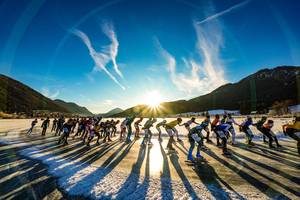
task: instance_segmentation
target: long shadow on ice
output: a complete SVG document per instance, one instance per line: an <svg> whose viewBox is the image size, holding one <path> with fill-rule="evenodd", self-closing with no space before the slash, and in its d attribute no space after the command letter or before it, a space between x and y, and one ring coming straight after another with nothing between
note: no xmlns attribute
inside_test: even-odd
<svg viewBox="0 0 300 200"><path fill-rule="evenodd" d="M85 147L84 149L77 152L73 152L67 156L68 160L70 157L70 160L75 160L79 159L79 161L82 165L89 164L89 165L94 163L96 161L103 157L103 156L109 152L110 152L116 147L122 143L119 141L115 141L111 143L105 143L99 146L98 146L94 149L93 149L90 147ZM115 156L127 145L124 143L116 149L102 165L106 166L108 164L115 158Z"/></svg>
<svg viewBox="0 0 300 200"><path fill-rule="evenodd" d="M269 165L250 158L241 154L236 152L237 151L232 151L233 154L247 161L257 165L258 166L265 168L265 169L270 171L274 173L284 177L297 184L300 184L300 179L296 177L292 176L289 174L283 171L273 167Z"/></svg>
<svg viewBox="0 0 300 200"><path fill-rule="evenodd" d="M116 150L115 150L113 154L108 157L100 167L91 167L93 168L82 167L80 171L78 171L78 174L72 174L75 176L68 178L67 192L68 191L73 195L78 195L82 194L87 197L94 194L93 189L97 184L98 183L108 175L125 157L129 152L135 141L134 141L126 145L127 144L123 144ZM92 163L90 162L94 161L95 157L87 160L89 161L86 162ZM104 198L106 194L100 193L102 199L103 197ZM101 198L96 195L98 194L97 193L95 194L96 198ZM77 177L79 174L80 178L78 179ZM124 151L122 149L125 147ZM108 198L110 197L105 197Z"/></svg>
<svg viewBox="0 0 300 200"><path fill-rule="evenodd" d="M275 148L271 150L269 147L259 144L256 143L255 146L260 149L264 149L267 152L276 156L283 157L287 159L299 158L299 156L296 151L290 152L285 151L285 147L279 148ZM291 158L285 157L287 156L283 154L287 154L289 156L294 156ZM280 152L281 154L277 153Z"/></svg>
<svg viewBox="0 0 300 200"><path fill-rule="evenodd" d="M286 174L286 173L274 168L273 167L260 162L259 162L233 151L232 153L237 156L236 158L235 156L232 160L240 164L241 164L246 168L263 177L269 181L274 183L292 193L298 196L300 196L300 192L298 192L292 189L280 182L264 174L269 174L267 173L261 172L251 167L243 161L237 158L237 157L239 157L258 166L262 167L278 175L280 175L284 177L297 184L300 184L300 180L296 177Z"/></svg>
<svg viewBox="0 0 300 200"><path fill-rule="evenodd" d="M281 158L276 157L269 154L269 151L265 149L261 149L253 147L248 147L248 146L244 144L240 144L237 146L236 147L250 152L267 158L278 162L279 163L284 164L290 167L294 168L298 170L300 169L300 164L295 164L297 163L292 162L281 157Z"/></svg>
<svg viewBox="0 0 300 200"><path fill-rule="evenodd" d="M146 149L147 148L140 147L137 160L133 166L132 165L131 171L125 182L124 182L122 186L117 193L116 199L121 199L125 198L136 191L139 184L139 181L141 170L142 165L145 157Z"/></svg>
<svg viewBox="0 0 300 200"><path fill-rule="evenodd" d="M275 189L274 189L268 185L262 182L261 181L242 170L242 169L235 166L223 159L216 155L214 152L210 151L209 152L205 152L205 153L221 163L225 166L232 170L232 171L236 173L242 178L253 186L260 191L266 195L270 198L273 198L288 199L288 197ZM233 155L231 159L234 161L238 160L236 159ZM244 167L243 164L242 167ZM243 163L238 163L241 164Z"/></svg>
<svg viewBox="0 0 300 200"><path fill-rule="evenodd" d="M67 159L73 161L74 161L81 158L82 159L84 159L86 155L87 156L94 154L95 156L97 151L98 155L101 155L104 149L105 149L106 152L110 149L119 144L118 142L114 142L110 144L103 144L105 143L95 146L88 147L85 145L83 145L80 147L75 151L69 153L63 157L63 159ZM90 158L89 156L88 158Z"/></svg>
<svg viewBox="0 0 300 200"><path fill-rule="evenodd" d="M168 159L168 157L165 152L162 146L162 144L163 143L159 142L160 148L162 154L163 160L163 170L162 174L160 178L161 182L161 188L162 198L163 200L172 199L174 198L173 194L171 178L170 169Z"/></svg>
<svg viewBox="0 0 300 200"><path fill-rule="evenodd" d="M200 179L210 192L216 199L231 199L227 192L224 191L218 181L220 181L227 189L231 191L240 199L245 199L237 192L226 182L218 175L212 166L207 163L203 163L198 166L194 168L194 170ZM187 156L188 154L187 149L183 144L179 146L177 145L175 146Z"/></svg>
<svg viewBox="0 0 300 200"><path fill-rule="evenodd" d="M55 150L60 149L64 149L68 148L73 147L76 145L78 147L82 145L82 143L78 142L74 142L70 143L67 145L57 144L58 140L58 139L55 140L48 143L43 143L35 145L32 146L37 148L39 153L49 152ZM31 153L36 153L34 152L33 152Z"/></svg>
<svg viewBox="0 0 300 200"><path fill-rule="evenodd" d="M51 173L56 176L61 177L59 180L60 184L63 188L64 185L70 186L69 182L68 184L69 179L86 168L88 168L93 161L94 161L95 157L100 158L104 155L112 148L118 144L120 142L115 142L105 146L98 151L91 155L90 155L83 157L80 161L79 159L75 161L76 160L65 159L61 162L62 157L58 157L58 158L51 154L47 155L43 155L39 157L37 157L37 159L48 165ZM79 150L72 153L76 153L85 152L84 150ZM60 155L61 154L57 153L56 156ZM25 156L26 158L26 153ZM76 162L71 162L74 161Z"/></svg>
<svg viewBox="0 0 300 200"><path fill-rule="evenodd" d="M11 148L7 150L1 150L1 152L5 152L7 155L14 154L13 161L16 165L13 167L9 167L5 170L1 171L0 194L0 199L6 199L10 198L17 199L42 199L50 194L62 197L60 193L57 189L56 181L53 177L49 177L47 172L47 168L42 163L28 159L26 157L15 154L21 148ZM7 156L3 158L2 163L11 163L11 157ZM21 163L18 165L18 161Z"/></svg>
<svg viewBox="0 0 300 200"><path fill-rule="evenodd" d="M178 161L179 157L177 156L179 155L173 154L171 155L170 156L170 160L176 171L182 181L184 185L184 186L188 192L192 199L199 199L196 192L194 190L192 186L187 178L184 173Z"/></svg>
<svg viewBox="0 0 300 200"><path fill-rule="evenodd" d="M58 163L56 164L60 164L59 163L63 164L63 162L75 162L74 165L70 166L74 170L74 174L76 171L75 169L87 164L91 164L95 161L99 159L108 152L120 143L120 142L117 141L109 144L104 144L100 145L95 148L87 147L85 145L79 144L69 148L56 151L55 153L48 155L51 159L55 157L55 156L59 156L65 153L67 153L67 154L61 157L57 157L51 161ZM70 151L76 149L75 151L70 152ZM94 153L89 153L92 152Z"/></svg>
<svg viewBox="0 0 300 200"><path fill-rule="evenodd" d="M142 199L146 198L149 186L150 186L150 157L151 147L148 147L147 152L145 168L145 173L144 177L143 182L137 185L136 190L137 191L134 191L129 195L124 198L125 199L130 199L128 200L135 199ZM146 152L146 148L145 146L145 150ZM121 197L120 199L122 199Z"/></svg>

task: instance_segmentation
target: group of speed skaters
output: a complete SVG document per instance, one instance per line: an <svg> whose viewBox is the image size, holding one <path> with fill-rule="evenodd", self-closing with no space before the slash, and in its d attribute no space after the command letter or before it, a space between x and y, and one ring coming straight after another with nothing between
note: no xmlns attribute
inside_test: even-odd
<svg viewBox="0 0 300 200"><path fill-rule="evenodd" d="M252 116L247 116L245 120L241 123L237 123L231 114L226 114L221 117L217 113L212 120L208 114L200 123L196 122L196 118L194 117L184 123L181 117L171 121L163 119L159 121L155 118L149 118L142 124L145 119L141 117L137 119L136 114L130 117L126 117L123 121L111 119L112 120L105 120L100 117L69 119L65 122L65 118L54 119L51 131L55 131L55 135L60 135L58 143L68 144L68 138L72 132L74 138L79 136L88 147L96 135L97 137L96 145L101 138L105 142L111 142L111 137L115 137L117 132L117 125L120 124L120 132L119 139L129 144L134 133L134 138L137 139L141 137L141 132L145 132L141 144L142 148L146 145L152 145L151 141L153 134L151 129L155 128L158 133L158 140L162 143L162 133L165 131L169 137L166 148L171 153L175 151L173 145L177 140L178 144L183 142L178 133L177 127L184 126L187 132L186 135L190 145L188 152L187 160L192 162L204 160L201 154L201 150L206 150L204 143L213 143L211 139L211 133L215 133L216 145L222 149L223 155L230 156L231 154L227 147L227 144L236 145L236 133L235 126L239 127L239 131L245 133L246 144L250 146L254 146L253 139L254 135L250 127L253 126L263 135L263 142L267 143L270 148L274 148L273 143L275 142L277 148L281 148L276 134L271 130L274 125L274 121L264 116L254 124ZM300 117L294 117L293 121L287 124L283 125L283 133L288 136L297 141L297 148L300 156ZM42 122L42 135L45 135L47 127L49 127L50 122L49 117ZM36 118L32 123L28 133L29 135L33 128L38 123ZM196 145L196 157L193 156L193 152Z"/></svg>

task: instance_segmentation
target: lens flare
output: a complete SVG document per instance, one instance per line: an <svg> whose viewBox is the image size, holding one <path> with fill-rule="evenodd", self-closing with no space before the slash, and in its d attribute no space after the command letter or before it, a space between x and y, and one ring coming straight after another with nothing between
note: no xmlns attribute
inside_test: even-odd
<svg viewBox="0 0 300 200"><path fill-rule="evenodd" d="M152 108L156 108L160 106L160 104L162 101L162 99L160 93L157 91L152 91L147 93L146 93L144 97L144 104L145 104Z"/></svg>

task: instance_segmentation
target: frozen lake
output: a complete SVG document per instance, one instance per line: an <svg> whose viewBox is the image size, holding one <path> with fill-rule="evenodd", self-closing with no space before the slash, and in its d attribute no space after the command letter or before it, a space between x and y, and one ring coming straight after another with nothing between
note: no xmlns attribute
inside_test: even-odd
<svg viewBox="0 0 300 200"><path fill-rule="evenodd" d="M119 141L118 137L114 137L112 142L97 145L93 141L90 147L85 146L79 138L71 139L68 146L57 145L57 137L54 137L53 133L47 132L46 137L41 137L40 121L32 135L28 136L24 133L30 125L31 120L0 120L0 152L1 156L0 167L0 199L18 198L27 197L59 199L63 197L68 198L80 197L95 199L218 199L296 199L300 197L300 158L297 152L295 142L286 137L281 137L280 142L284 147L280 149L270 149L258 139L255 146L251 148L244 144L244 139L238 140L240 143L236 146L228 145L233 154L231 158L223 156L221 150L213 144L205 144L208 150L201 153L207 161L194 167L185 162L189 145L185 138L184 144L175 144L176 154L169 154L165 149L168 137L164 137L161 143L154 137L152 146L141 148L141 138L128 144ZM289 119L275 119L274 133L281 134L281 126ZM182 135L186 135L185 127L180 127L179 131ZM202 122L199 117L196 122ZM254 126L252 130L256 133Z"/></svg>

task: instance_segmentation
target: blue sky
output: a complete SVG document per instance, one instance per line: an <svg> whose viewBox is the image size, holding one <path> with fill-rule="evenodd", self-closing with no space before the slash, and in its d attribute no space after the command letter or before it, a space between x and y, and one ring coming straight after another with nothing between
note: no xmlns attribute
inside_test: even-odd
<svg viewBox="0 0 300 200"><path fill-rule="evenodd" d="M160 94L160 100L167 101L181 99L187 99L207 93L227 82L235 82L259 69L281 65L300 65L300 32L299 19L300 2L295 0L247 0L243 1L231 0L224 1L180 0L114 0L110 1L98 0L72 0L38 0L0 0L0 73L8 75L26 84L53 99L58 98L88 107L93 112L104 112L116 107L127 108L144 102L148 93Z"/></svg>

